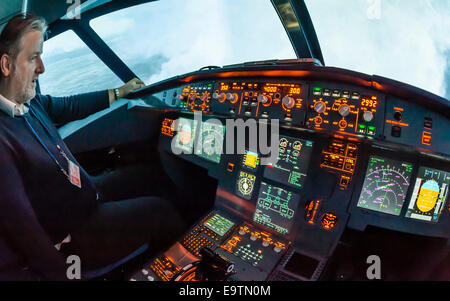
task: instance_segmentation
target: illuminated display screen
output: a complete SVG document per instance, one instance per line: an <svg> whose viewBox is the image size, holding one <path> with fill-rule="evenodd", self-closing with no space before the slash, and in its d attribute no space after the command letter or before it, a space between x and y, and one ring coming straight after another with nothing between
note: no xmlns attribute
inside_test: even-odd
<svg viewBox="0 0 450 301"><path fill-rule="evenodd" d="M290 88L288 93L291 94L300 94L301 90L300 87L293 87L291 88Z"/></svg>
<svg viewBox="0 0 450 301"><path fill-rule="evenodd" d="M441 214L442 214L448 194L450 179L450 173L420 166L406 214L406 217L421 220L437 223Z"/></svg>
<svg viewBox="0 0 450 301"><path fill-rule="evenodd" d="M238 180L237 181L237 194L242 197L246 199L250 199L252 195L254 186L255 184L256 177L253 175L249 173L243 172L245 171L240 171Z"/></svg>
<svg viewBox="0 0 450 301"><path fill-rule="evenodd" d="M262 182L253 218L255 222L262 224L282 234L288 234L293 224L295 212L297 208L300 199L299 195L281 188L273 186L264 182Z"/></svg>
<svg viewBox="0 0 450 301"><path fill-rule="evenodd" d="M286 136L280 136L279 150L279 154L277 163L272 165L267 165L264 172L264 177L296 188L302 188L306 179L310 158L312 153L313 143L312 141L291 138Z"/></svg>
<svg viewBox="0 0 450 301"><path fill-rule="evenodd" d="M195 153L199 156L205 159L216 163L220 163L221 157L223 150L223 144L225 131L225 127L224 125L206 121L201 123L200 132Z"/></svg>
<svg viewBox="0 0 450 301"><path fill-rule="evenodd" d="M188 119L184 118L180 118L175 121L175 127L177 133L175 139L175 147L184 151L187 153L193 153L193 148L195 137L197 122L196 120Z"/></svg>
<svg viewBox="0 0 450 301"><path fill-rule="evenodd" d="M372 108L375 108L376 110L378 102L376 97L362 97L361 104L361 106Z"/></svg>
<svg viewBox="0 0 450 301"><path fill-rule="evenodd" d="M246 151L245 155L243 156L242 165L242 166L247 168L251 170L255 170L259 164L260 163L259 156L257 153L249 151Z"/></svg>
<svg viewBox="0 0 450 301"><path fill-rule="evenodd" d="M363 208L394 215L400 215L409 185L412 171L412 164L373 156L370 159L360 197L357 206Z"/></svg>
<svg viewBox="0 0 450 301"><path fill-rule="evenodd" d="M293 94L300 94L301 90L300 85L294 84L266 84L266 85L262 87L262 90L267 93L274 93Z"/></svg>
<svg viewBox="0 0 450 301"><path fill-rule="evenodd" d="M231 221L223 217L218 214L216 214L203 224L207 227L207 228L213 231L219 235L222 236L228 232L234 225L235 224Z"/></svg>
<svg viewBox="0 0 450 301"><path fill-rule="evenodd" d="M275 93L279 91L278 87L276 86L264 86L263 89L266 92L271 93Z"/></svg>

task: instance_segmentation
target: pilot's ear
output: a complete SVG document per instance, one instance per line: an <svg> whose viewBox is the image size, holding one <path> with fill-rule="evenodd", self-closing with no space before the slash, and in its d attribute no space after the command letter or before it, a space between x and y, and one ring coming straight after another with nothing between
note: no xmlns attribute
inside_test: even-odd
<svg viewBox="0 0 450 301"><path fill-rule="evenodd" d="M4 77L7 77L11 75L13 67L13 61L11 56L5 53L1 56L0 61L0 69Z"/></svg>

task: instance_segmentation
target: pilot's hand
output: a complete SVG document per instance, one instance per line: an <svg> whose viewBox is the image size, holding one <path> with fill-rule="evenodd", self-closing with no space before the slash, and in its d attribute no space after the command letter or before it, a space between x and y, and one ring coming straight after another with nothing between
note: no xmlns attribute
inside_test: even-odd
<svg viewBox="0 0 450 301"><path fill-rule="evenodd" d="M119 88L119 97L117 98L122 98L127 97L130 92L131 92L140 88L141 88L145 87L145 83L141 81L141 80L137 78L133 78L124 85L123 86Z"/></svg>

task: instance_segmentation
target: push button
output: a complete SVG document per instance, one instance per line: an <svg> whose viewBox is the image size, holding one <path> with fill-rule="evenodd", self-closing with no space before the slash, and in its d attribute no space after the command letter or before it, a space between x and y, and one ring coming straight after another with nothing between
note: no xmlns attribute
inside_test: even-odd
<svg viewBox="0 0 450 301"><path fill-rule="evenodd" d="M401 137L401 127L399 126L392 126L391 132L391 136L396 137Z"/></svg>

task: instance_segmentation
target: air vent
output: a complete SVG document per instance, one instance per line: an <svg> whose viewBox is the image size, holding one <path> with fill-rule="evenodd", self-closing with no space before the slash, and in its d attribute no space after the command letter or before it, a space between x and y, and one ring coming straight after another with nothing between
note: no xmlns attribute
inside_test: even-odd
<svg viewBox="0 0 450 301"><path fill-rule="evenodd" d="M424 128L427 129L431 130L432 128L432 118L426 117L424 119Z"/></svg>

